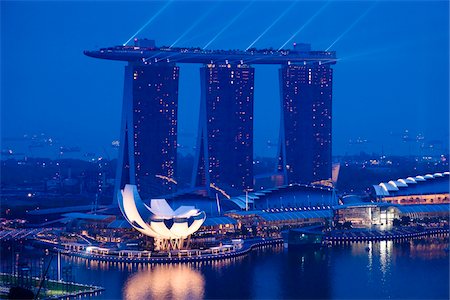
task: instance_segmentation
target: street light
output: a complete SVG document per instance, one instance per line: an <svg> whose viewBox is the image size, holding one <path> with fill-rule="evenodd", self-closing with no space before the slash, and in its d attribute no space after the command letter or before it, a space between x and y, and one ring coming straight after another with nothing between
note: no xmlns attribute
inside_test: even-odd
<svg viewBox="0 0 450 300"><path fill-rule="evenodd" d="M248 193L249 191L253 191L253 189L249 188L250 189L246 189L244 190L246 194L246 211L248 211ZM253 203L253 209L254 207L254 201Z"/></svg>

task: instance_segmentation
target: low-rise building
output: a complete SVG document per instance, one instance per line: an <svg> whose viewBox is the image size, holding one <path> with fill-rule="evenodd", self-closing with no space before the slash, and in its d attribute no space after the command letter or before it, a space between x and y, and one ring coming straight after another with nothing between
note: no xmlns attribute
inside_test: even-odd
<svg viewBox="0 0 450 300"><path fill-rule="evenodd" d="M427 204L437 204L450 203L449 187L450 183L449 178L449 172L429 174L421 176L409 177L402 179L392 180L387 182L383 182L372 186L371 193L373 197L376 201L402 205Z"/></svg>

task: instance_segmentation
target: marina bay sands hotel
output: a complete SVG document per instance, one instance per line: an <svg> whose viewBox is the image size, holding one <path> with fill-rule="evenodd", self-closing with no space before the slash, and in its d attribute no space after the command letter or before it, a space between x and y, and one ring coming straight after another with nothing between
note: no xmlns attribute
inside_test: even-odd
<svg viewBox="0 0 450 300"><path fill-rule="evenodd" d="M157 47L153 40L135 39L133 46L118 46L92 51L84 51L85 55L96 58L129 62L125 68L120 146L116 179L116 191L127 183L136 184L143 197L157 196L153 187L162 183L161 178L166 178L167 192L171 181L176 180L177 148L177 119L179 72L178 63L200 63L201 95L198 140L192 180L192 187L217 187L231 195L237 195L253 188L253 148L254 88L255 64L280 64L279 72L281 116L280 136L277 171L283 175L284 184L297 183L307 184L331 178L332 67L336 62L336 53L331 51L312 51L309 44L299 44L288 50L250 49L245 51L205 50L198 48L181 48Z"/></svg>

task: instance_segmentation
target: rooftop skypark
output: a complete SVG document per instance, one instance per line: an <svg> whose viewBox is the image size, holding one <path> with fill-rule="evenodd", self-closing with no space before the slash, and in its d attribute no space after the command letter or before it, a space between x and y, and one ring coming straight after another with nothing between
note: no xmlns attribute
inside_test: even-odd
<svg viewBox="0 0 450 300"><path fill-rule="evenodd" d="M127 45L123 45L98 49L100 50L84 51L85 55L96 58L125 61L141 61L145 63L164 62L197 63L202 63L206 64L213 63L265 64L306 64L310 63L329 64L335 64L337 60L335 51L313 51L310 44L293 44L293 49L282 49L278 50L249 48L248 50L215 50L203 49L199 47L193 47L187 48L163 46L157 47L154 40L142 39L135 39L135 46Z"/></svg>

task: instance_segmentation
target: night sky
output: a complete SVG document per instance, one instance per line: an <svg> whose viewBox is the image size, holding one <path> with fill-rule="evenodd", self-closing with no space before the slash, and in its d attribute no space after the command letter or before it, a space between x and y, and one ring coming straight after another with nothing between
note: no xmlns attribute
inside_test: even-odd
<svg viewBox="0 0 450 300"><path fill-rule="evenodd" d="M208 49L245 49L259 36L266 31L253 46L259 48L271 47L278 49L297 31L303 27L295 38L287 44L290 48L293 41L311 43L314 50L334 49L341 60L334 66L333 103L333 151L334 155L362 151L392 154L408 154L419 146L416 142L406 142L402 140L405 130L409 130L408 137L414 140L418 134L423 134L426 143L442 143L443 151L448 151L449 111L449 1L370 1L291 2L287 1L219 2L210 1L138 2L43 2L1 1L1 120L2 150L10 148L20 152L25 142L14 140L24 136L43 133L54 140L54 146L81 147L82 152L93 152L99 155L116 155L110 143L119 137L124 63L90 58L83 55L83 50L123 44L150 19L155 18L137 36L156 40L157 45L170 45L180 37L176 46L204 46L209 43ZM255 155L275 156L279 125L279 99L277 66L255 66ZM179 119L179 142L183 153L192 153L197 131L200 90L198 65L180 64ZM355 145L348 140L367 139L367 143ZM54 155L54 148L49 148L48 155Z"/></svg>

